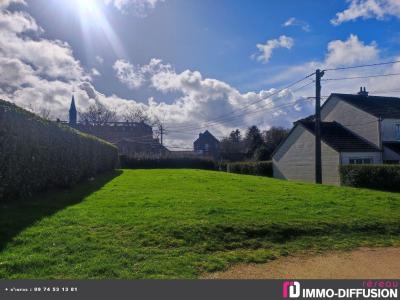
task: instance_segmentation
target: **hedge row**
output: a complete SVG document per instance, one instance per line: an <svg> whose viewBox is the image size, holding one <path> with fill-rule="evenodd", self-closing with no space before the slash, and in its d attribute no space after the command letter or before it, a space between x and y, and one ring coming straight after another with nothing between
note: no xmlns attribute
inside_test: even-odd
<svg viewBox="0 0 400 300"><path fill-rule="evenodd" d="M341 184L346 186L361 187L366 188L383 190L390 191L400 191L400 165L346 165L340 167Z"/></svg>
<svg viewBox="0 0 400 300"><path fill-rule="evenodd" d="M28 196L35 192L44 190L53 187L68 187L86 178L91 177L100 172L113 169L118 162L118 155L117 148L106 142L89 135L81 133L67 126L45 120L8 102L0 100L0 200L11 199Z"/></svg>
<svg viewBox="0 0 400 300"><path fill-rule="evenodd" d="M135 158L123 156L120 156L120 163L122 168L135 169L181 169L185 168L189 169L193 169L218 170L218 163L214 161L209 159L197 158L165 158L161 157L157 158L146 157L140 158Z"/></svg>
<svg viewBox="0 0 400 300"><path fill-rule="evenodd" d="M273 177L273 173L272 162L270 161L260 161L258 162L248 162L228 163L227 166L227 172L234 173L242 174L255 175L262 176Z"/></svg>

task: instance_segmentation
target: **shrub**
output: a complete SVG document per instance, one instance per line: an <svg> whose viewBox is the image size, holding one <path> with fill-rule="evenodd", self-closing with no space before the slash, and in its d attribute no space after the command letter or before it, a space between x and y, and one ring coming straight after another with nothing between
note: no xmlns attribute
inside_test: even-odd
<svg viewBox="0 0 400 300"><path fill-rule="evenodd" d="M258 162L248 162L228 163L227 166L227 172L234 173L243 174L254 175L271 177L273 176L272 163L271 161L262 161Z"/></svg>
<svg viewBox="0 0 400 300"><path fill-rule="evenodd" d="M272 153L271 149L269 149L267 145L263 144L255 150L253 157L254 160L259 161L266 161L270 159L271 159L271 153Z"/></svg>
<svg viewBox="0 0 400 300"><path fill-rule="evenodd" d="M131 169L180 169L184 168L191 169L219 170L219 164L211 159L195 158L181 158L147 157L141 157L143 158L121 156L120 159L121 167Z"/></svg>
<svg viewBox="0 0 400 300"><path fill-rule="evenodd" d="M43 119L6 101L0 100L0 200L11 199L28 196L35 192L47 189L51 187L68 187L86 178L91 177L100 172L113 169L118 161L118 151L116 147L95 137L81 133L65 125Z"/></svg>
<svg viewBox="0 0 400 300"><path fill-rule="evenodd" d="M373 189L385 190L390 191L400 191L400 165L346 165L340 167L341 184L346 186L361 187Z"/></svg>

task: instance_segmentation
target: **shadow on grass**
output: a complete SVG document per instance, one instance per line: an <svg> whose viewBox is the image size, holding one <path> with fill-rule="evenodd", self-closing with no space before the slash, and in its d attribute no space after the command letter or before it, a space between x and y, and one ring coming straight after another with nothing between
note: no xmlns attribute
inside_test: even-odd
<svg viewBox="0 0 400 300"><path fill-rule="evenodd" d="M4 249L7 243L11 241L15 236L26 228L45 217L52 215L61 210L67 207L81 202L88 196L101 188L107 183L122 173L119 169L113 171L98 175L94 181L81 183L70 189L59 189L53 190L33 196L31 199L14 201L9 201L0 204L0 252Z"/></svg>

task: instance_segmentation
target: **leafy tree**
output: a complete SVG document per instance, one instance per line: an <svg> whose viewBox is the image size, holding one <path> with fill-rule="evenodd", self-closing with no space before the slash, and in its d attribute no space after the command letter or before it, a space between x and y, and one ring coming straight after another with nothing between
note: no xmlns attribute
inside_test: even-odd
<svg viewBox="0 0 400 300"><path fill-rule="evenodd" d="M222 157L225 159L232 160L230 161L240 160L243 156L244 149L243 144L241 133L239 129L236 129L230 133L228 137L223 138L220 144L220 148Z"/></svg>
<svg viewBox="0 0 400 300"><path fill-rule="evenodd" d="M266 161L271 159L271 152L267 145L263 144L257 148L254 153L253 158L254 160L259 161Z"/></svg>
<svg viewBox="0 0 400 300"><path fill-rule="evenodd" d="M241 133L239 129L235 129L237 130L232 131L229 136L228 138L231 143L234 144L238 145L240 144L242 140Z"/></svg>
<svg viewBox="0 0 400 300"><path fill-rule="evenodd" d="M289 132L289 130L282 127L272 127L268 130L263 132L263 135L265 143L271 154L273 153L273 152L276 148L281 143L283 139L285 139Z"/></svg>
<svg viewBox="0 0 400 300"><path fill-rule="evenodd" d="M247 157L252 158L253 157L256 150L264 143L262 135L258 127L253 125L247 130L246 135L244 141L246 149Z"/></svg>

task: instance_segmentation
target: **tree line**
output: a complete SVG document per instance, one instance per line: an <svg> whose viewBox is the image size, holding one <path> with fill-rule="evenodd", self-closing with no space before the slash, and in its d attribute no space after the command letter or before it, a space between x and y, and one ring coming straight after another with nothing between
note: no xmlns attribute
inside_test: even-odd
<svg viewBox="0 0 400 300"><path fill-rule="evenodd" d="M256 126L251 126L246 130L244 137L239 129L234 130L227 137L223 138L220 144L220 150L222 159L233 161L247 160L262 161L271 159L272 154L276 148L288 134L289 130L282 127L271 127L270 129L262 131Z"/></svg>

